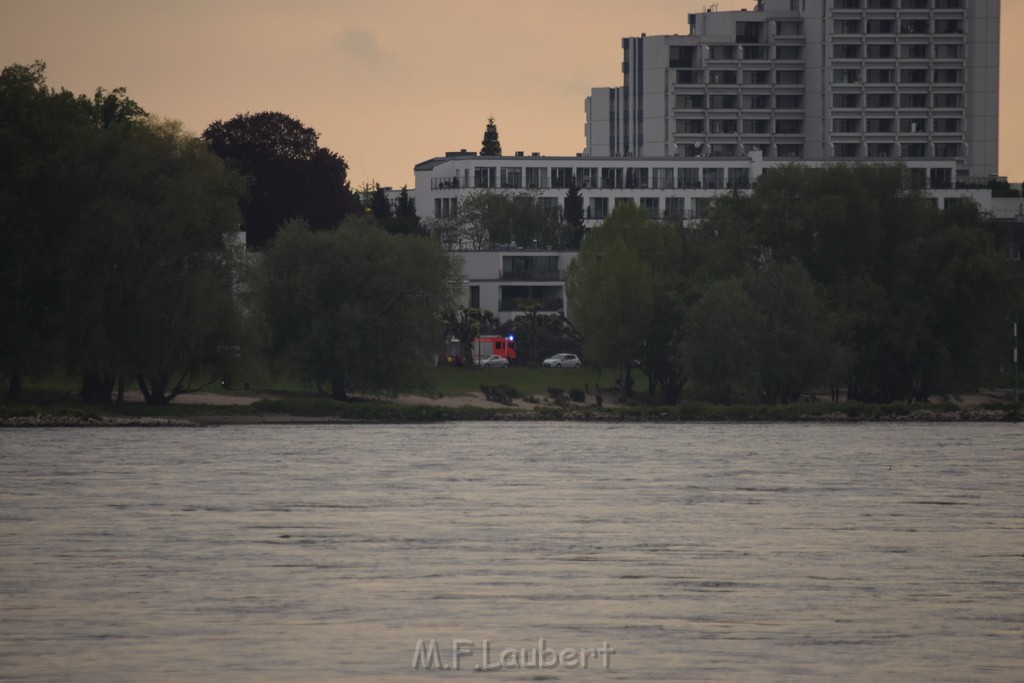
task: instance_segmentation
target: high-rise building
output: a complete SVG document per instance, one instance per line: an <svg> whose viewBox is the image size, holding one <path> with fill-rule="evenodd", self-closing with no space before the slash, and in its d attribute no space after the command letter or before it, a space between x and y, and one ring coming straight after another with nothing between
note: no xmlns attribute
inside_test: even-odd
<svg viewBox="0 0 1024 683"><path fill-rule="evenodd" d="M998 100L1000 0L761 0L750 10L689 14L689 34L623 38L622 86L594 89L586 102L586 156L732 158L759 151L765 160L859 160L952 161L947 176L931 178L933 188L998 174Z"/></svg>

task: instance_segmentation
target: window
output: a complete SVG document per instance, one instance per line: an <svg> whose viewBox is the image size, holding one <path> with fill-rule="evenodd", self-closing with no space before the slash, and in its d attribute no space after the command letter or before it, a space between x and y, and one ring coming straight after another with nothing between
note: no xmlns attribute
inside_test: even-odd
<svg viewBox="0 0 1024 683"><path fill-rule="evenodd" d="M736 95L711 95L709 98L709 109L735 109L737 100Z"/></svg>
<svg viewBox="0 0 1024 683"><path fill-rule="evenodd" d="M961 127L961 119L957 118L937 118L933 120L933 131L937 133L955 133L960 131Z"/></svg>
<svg viewBox="0 0 1024 683"><path fill-rule="evenodd" d="M919 118L905 118L900 120L900 133L923 133L927 132L927 119Z"/></svg>
<svg viewBox="0 0 1024 683"><path fill-rule="evenodd" d="M894 123L892 118L872 118L866 120L866 131L869 133L889 133L893 131Z"/></svg>
<svg viewBox="0 0 1024 683"><path fill-rule="evenodd" d="M692 199L693 205L693 218L698 219L703 219L707 217L709 213L712 199L708 197L696 197Z"/></svg>
<svg viewBox="0 0 1024 683"><path fill-rule="evenodd" d="M938 44L934 46L935 53L935 57L939 59L959 59L962 55L962 44Z"/></svg>
<svg viewBox="0 0 1024 683"><path fill-rule="evenodd" d="M736 144L712 144L711 147L709 156L714 157L732 157L736 156Z"/></svg>
<svg viewBox="0 0 1024 683"><path fill-rule="evenodd" d="M803 105L803 97L800 95L776 95L776 109L801 109Z"/></svg>
<svg viewBox="0 0 1024 683"><path fill-rule="evenodd" d="M777 33L778 36L799 36L803 34L802 25L802 21L781 20L776 23Z"/></svg>
<svg viewBox="0 0 1024 683"><path fill-rule="evenodd" d="M558 215L561 208L559 197L542 197L537 201L540 207L547 215Z"/></svg>
<svg viewBox="0 0 1024 683"><path fill-rule="evenodd" d="M653 187L656 189L670 189L674 187L674 170L671 168L655 168L653 171Z"/></svg>
<svg viewBox="0 0 1024 683"><path fill-rule="evenodd" d="M856 94L833 94L833 108L858 108L860 105L860 95Z"/></svg>
<svg viewBox="0 0 1024 683"><path fill-rule="evenodd" d="M743 80L745 84L758 85L767 85L770 81L770 71L758 70L760 71L745 71L743 74Z"/></svg>
<svg viewBox="0 0 1024 683"><path fill-rule="evenodd" d="M607 217L609 210L609 203L607 197L591 197L589 203L587 210L587 218L599 219L603 219Z"/></svg>
<svg viewBox="0 0 1024 683"><path fill-rule="evenodd" d="M905 93L900 95L900 108L927 108L928 104L928 95L923 93Z"/></svg>
<svg viewBox="0 0 1024 683"><path fill-rule="evenodd" d="M894 105L894 95L890 93L878 93L874 94L868 94L866 103L868 108L892 108Z"/></svg>
<svg viewBox="0 0 1024 683"><path fill-rule="evenodd" d="M685 202L684 198L678 197L667 197L665 200L665 215L668 216L685 217Z"/></svg>
<svg viewBox="0 0 1024 683"><path fill-rule="evenodd" d="M886 158L892 156L892 145L887 143L869 143L868 146L867 156L875 158Z"/></svg>
<svg viewBox="0 0 1024 683"><path fill-rule="evenodd" d="M742 55L745 60L768 60L768 46L745 45L742 50Z"/></svg>
<svg viewBox="0 0 1024 683"><path fill-rule="evenodd" d="M930 169L929 178L929 184L932 189L944 189L952 187L952 174L950 169L946 168L935 168Z"/></svg>
<svg viewBox="0 0 1024 683"><path fill-rule="evenodd" d="M680 168L677 177L677 186L681 189L693 189L701 187L699 173L699 169L690 167Z"/></svg>
<svg viewBox="0 0 1024 683"><path fill-rule="evenodd" d="M902 69L900 72L900 83L907 83L924 84L928 82L928 69Z"/></svg>
<svg viewBox="0 0 1024 683"><path fill-rule="evenodd" d="M469 287L470 293L469 300L469 304L470 308L480 309L480 287L477 285L472 285Z"/></svg>
<svg viewBox="0 0 1024 683"><path fill-rule="evenodd" d="M596 188L598 185L597 179L598 177L596 168L588 167L578 168L576 172L577 182L578 187L587 189Z"/></svg>
<svg viewBox="0 0 1024 683"><path fill-rule="evenodd" d="M649 218L656 219L660 217L659 212L659 199L656 197L642 197L640 200L640 206L646 213Z"/></svg>
<svg viewBox="0 0 1024 683"><path fill-rule="evenodd" d="M712 134L733 134L737 132L737 121L734 119L712 119L709 123L709 132Z"/></svg>
<svg viewBox="0 0 1024 683"><path fill-rule="evenodd" d="M709 59L714 60L732 60L735 56L735 50L734 46L728 45L713 45L709 47Z"/></svg>
<svg viewBox="0 0 1024 683"><path fill-rule="evenodd" d="M835 69L833 72L833 83L850 84L860 82L861 73L859 69Z"/></svg>
<svg viewBox="0 0 1024 683"><path fill-rule="evenodd" d="M761 135L768 134L769 130L769 121L761 119L744 119L743 124L743 133L748 134Z"/></svg>
<svg viewBox="0 0 1024 683"><path fill-rule="evenodd" d="M770 96L766 95L745 95L743 98L743 109L766 109L770 108Z"/></svg>
<svg viewBox="0 0 1024 683"><path fill-rule="evenodd" d="M633 198L629 197L618 197L614 199L614 206L617 207L623 205L635 205Z"/></svg>
<svg viewBox="0 0 1024 683"><path fill-rule="evenodd" d="M776 47L776 60L799 60L803 58L803 47L798 45L781 45Z"/></svg>
<svg viewBox="0 0 1024 683"><path fill-rule="evenodd" d="M720 189L724 188L725 182L725 176L724 169L718 168L705 168L703 171L703 187L706 189Z"/></svg>
<svg viewBox="0 0 1024 683"><path fill-rule="evenodd" d="M679 70L676 73L676 82L679 84L698 84L703 82L703 71Z"/></svg>
<svg viewBox="0 0 1024 683"><path fill-rule="evenodd" d="M542 168L526 168L526 184L528 189L547 189L547 180L546 169Z"/></svg>
<svg viewBox="0 0 1024 683"><path fill-rule="evenodd" d="M908 19L900 21L900 34L928 34L928 20Z"/></svg>
<svg viewBox="0 0 1024 683"><path fill-rule="evenodd" d="M855 143L841 143L835 145L835 156L839 158L854 158L858 156L858 152L859 144Z"/></svg>
<svg viewBox="0 0 1024 683"><path fill-rule="evenodd" d="M935 20L935 33L940 34L959 34L963 33L962 22L957 19Z"/></svg>
<svg viewBox="0 0 1024 683"><path fill-rule="evenodd" d="M690 67L695 66L694 59L695 48L692 46L669 46L669 68Z"/></svg>
<svg viewBox="0 0 1024 683"><path fill-rule="evenodd" d="M889 83L893 82L894 76L894 71L890 69L867 69L867 83L875 84L882 83Z"/></svg>
<svg viewBox="0 0 1024 683"><path fill-rule="evenodd" d="M835 44L833 47L833 57L836 59L859 59L861 55L861 46L853 44Z"/></svg>
<svg viewBox="0 0 1024 683"><path fill-rule="evenodd" d="M564 189L570 187L572 184L574 174L572 168L559 167L559 168L551 168L551 188Z"/></svg>
<svg viewBox="0 0 1024 683"><path fill-rule="evenodd" d="M861 0L833 0L833 8L842 10L845 9L859 9Z"/></svg>
<svg viewBox="0 0 1024 683"><path fill-rule="evenodd" d="M961 74L959 69L934 69L934 82L939 84L952 83L959 83L961 80Z"/></svg>
<svg viewBox="0 0 1024 683"><path fill-rule="evenodd" d="M895 49L893 45L889 44L879 44L875 45L867 45L867 55L869 59L892 59L895 55Z"/></svg>
<svg viewBox="0 0 1024 683"><path fill-rule="evenodd" d="M455 216L457 212L457 198L435 198L434 217L437 218L445 218Z"/></svg>
<svg viewBox="0 0 1024 683"><path fill-rule="evenodd" d="M710 73L709 83L713 85L728 84L735 84L737 80L735 71L712 70Z"/></svg>
<svg viewBox="0 0 1024 683"><path fill-rule="evenodd" d="M902 156L909 158L924 158L927 154L927 143L904 143L902 146ZM922 170L920 169L911 169L914 170Z"/></svg>
<svg viewBox="0 0 1024 683"><path fill-rule="evenodd" d="M861 22L858 20L836 20L833 25L834 33L844 35L857 34L861 33Z"/></svg>
<svg viewBox="0 0 1024 683"><path fill-rule="evenodd" d="M627 188L640 188L645 189L648 187L649 173L649 168L627 168L625 182Z"/></svg>
<svg viewBox="0 0 1024 683"><path fill-rule="evenodd" d="M601 168L601 187L610 189L613 188L624 188L624 173L622 168Z"/></svg>
<svg viewBox="0 0 1024 683"><path fill-rule="evenodd" d="M780 85L797 85L803 83L803 72L795 70L781 70L776 72L776 83Z"/></svg>
<svg viewBox="0 0 1024 683"><path fill-rule="evenodd" d="M939 93L934 95L934 106L937 108L957 108L961 107L961 95L954 93Z"/></svg>
<svg viewBox="0 0 1024 683"><path fill-rule="evenodd" d="M952 158L960 156L960 145L957 143L935 143L935 156L941 158Z"/></svg>
<svg viewBox="0 0 1024 683"><path fill-rule="evenodd" d="M727 187L731 189L747 189L750 187L749 176L749 170L746 168L730 168L728 171Z"/></svg>
<svg viewBox="0 0 1024 683"><path fill-rule="evenodd" d="M522 188L522 167L502 167L500 176L502 188Z"/></svg>
<svg viewBox="0 0 1024 683"><path fill-rule="evenodd" d="M900 47L900 54L902 58L909 59L927 59L928 55L928 44L902 44Z"/></svg>
<svg viewBox="0 0 1024 683"><path fill-rule="evenodd" d="M479 188L493 188L496 184L496 167L478 167L474 169L474 187Z"/></svg>
<svg viewBox="0 0 1024 683"><path fill-rule="evenodd" d="M779 144L777 147L777 156L780 158L786 158L801 157L803 154L803 145L797 144Z"/></svg>
<svg viewBox="0 0 1024 683"><path fill-rule="evenodd" d="M704 108L704 95L677 95L676 100L676 108L681 109L688 109L699 110Z"/></svg>
<svg viewBox="0 0 1024 683"><path fill-rule="evenodd" d="M684 134L702 134L704 131L704 119L677 119L676 124L676 132Z"/></svg>
<svg viewBox="0 0 1024 683"><path fill-rule="evenodd" d="M861 119L833 119L833 132L840 133L855 133L859 132Z"/></svg>
<svg viewBox="0 0 1024 683"><path fill-rule="evenodd" d="M891 20L868 20L866 23L866 33L874 35L890 34L895 33L895 22Z"/></svg>
<svg viewBox="0 0 1024 683"><path fill-rule="evenodd" d="M794 120L779 119L775 121L775 132L778 134L786 134L784 135L798 134L802 133L803 121L794 119Z"/></svg>
<svg viewBox="0 0 1024 683"><path fill-rule="evenodd" d="M901 0L901 9L928 9L930 0Z"/></svg>
<svg viewBox="0 0 1024 683"><path fill-rule="evenodd" d="M761 42L761 35L763 27L763 23L757 22L736 22L736 43L741 44L757 43ZM743 49L745 54L746 48Z"/></svg>

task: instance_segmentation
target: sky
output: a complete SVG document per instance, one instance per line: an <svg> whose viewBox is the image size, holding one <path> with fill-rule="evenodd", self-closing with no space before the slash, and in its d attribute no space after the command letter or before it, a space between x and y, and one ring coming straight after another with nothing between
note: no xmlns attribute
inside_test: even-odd
<svg viewBox="0 0 1024 683"><path fill-rule="evenodd" d="M198 135L212 122L248 112L281 111L320 132L320 144L345 157L354 189L373 182L392 187L414 186L413 165L452 150L479 151L488 116L494 116L504 153L573 155L584 149L584 100L591 88L621 85L621 37L687 33L687 13L704 11L708 0L525 0L503 3L480 0L195 0L0 0L0 66L44 60L49 86L86 94L121 86L151 114L179 120ZM1000 173L1014 182L1024 181L1024 89L1014 67L1024 66L1024 41L1015 38L1024 30L1024 0L1002 0ZM753 9L754 0L718 0L719 10Z"/></svg>

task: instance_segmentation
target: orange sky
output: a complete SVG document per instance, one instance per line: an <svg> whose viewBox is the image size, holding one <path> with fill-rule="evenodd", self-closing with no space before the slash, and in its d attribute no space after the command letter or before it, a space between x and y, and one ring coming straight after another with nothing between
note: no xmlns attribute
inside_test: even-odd
<svg viewBox="0 0 1024 683"><path fill-rule="evenodd" d="M353 187L372 181L391 186L413 185L413 164L461 147L478 152L488 115L495 116L504 153L574 154L584 149L584 100L591 87L620 85L621 36L687 33L686 15L708 6L707 0L521 0L505 3L482 0L359 0L117 0L0 0L0 66L44 60L50 85L90 95L96 87L127 86L129 94L151 113L180 120L198 134L212 121L264 110L283 111L321 133L320 143L347 158ZM1016 38L1024 27L1024 0L1002 0L1000 173L1017 182L1024 180L1024 94L1013 66L1024 66L1024 41ZM755 0L718 0L720 10L753 8Z"/></svg>

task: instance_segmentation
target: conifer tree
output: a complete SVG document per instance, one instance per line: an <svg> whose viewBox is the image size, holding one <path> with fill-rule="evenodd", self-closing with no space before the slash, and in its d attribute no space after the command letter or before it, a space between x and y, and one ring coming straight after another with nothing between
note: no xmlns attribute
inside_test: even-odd
<svg viewBox="0 0 1024 683"><path fill-rule="evenodd" d="M496 125L495 126L493 115L488 119L483 138L480 156L502 156L502 150Z"/></svg>

